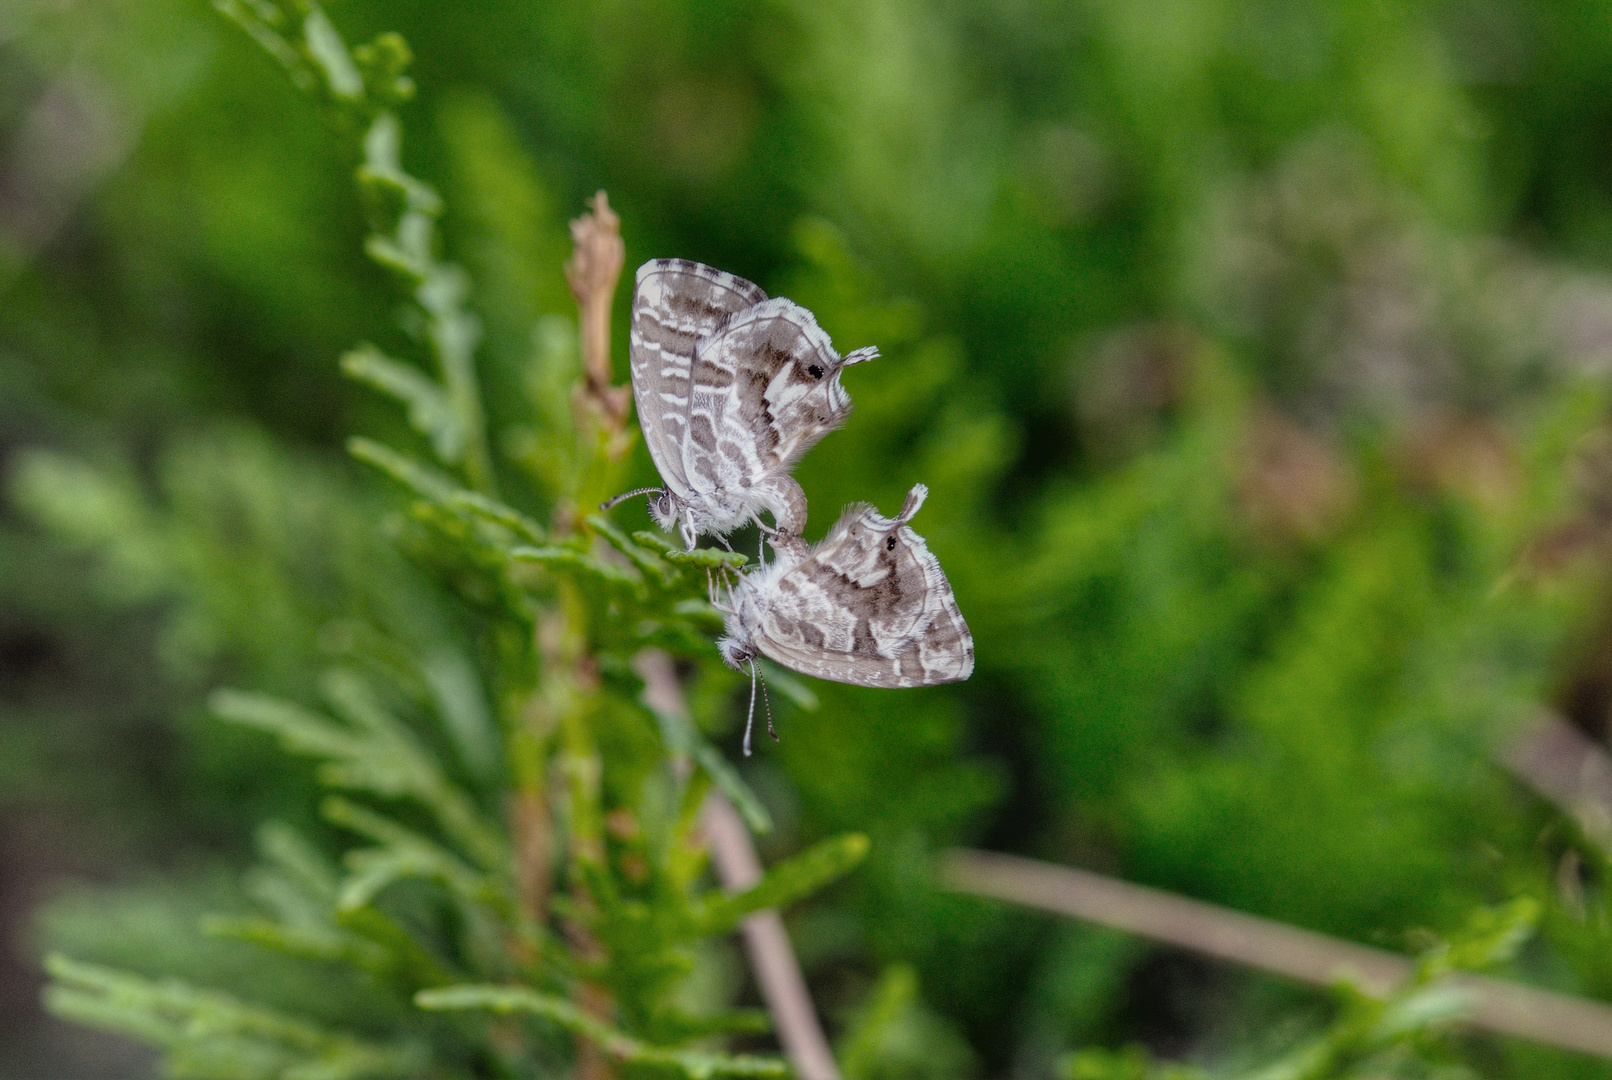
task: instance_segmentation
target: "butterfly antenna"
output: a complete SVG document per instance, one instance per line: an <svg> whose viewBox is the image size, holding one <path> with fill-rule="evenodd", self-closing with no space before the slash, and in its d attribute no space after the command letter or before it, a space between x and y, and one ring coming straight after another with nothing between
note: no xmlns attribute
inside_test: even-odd
<svg viewBox="0 0 1612 1080"><path fill-rule="evenodd" d="M779 742L779 737L774 727L773 716L770 706L770 696L767 690L764 676L759 678L764 705L766 711L768 732L774 742ZM754 668L754 660L751 664Z"/></svg>
<svg viewBox="0 0 1612 1080"><path fill-rule="evenodd" d="M757 673L754 658L750 662L752 673L752 682L750 699L746 725L743 738L743 755L748 758L752 755L752 744L751 740L754 716L754 706L756 702Z"/></svg>
<svg viewBox="0 0 1612 1080"><path fill-rule="evenodd" d="M600 504L600 511L607 511L629 499L641 495L654 495L658 496L664 493L664 489L657 487L646 487L620 494Z"/></svg>

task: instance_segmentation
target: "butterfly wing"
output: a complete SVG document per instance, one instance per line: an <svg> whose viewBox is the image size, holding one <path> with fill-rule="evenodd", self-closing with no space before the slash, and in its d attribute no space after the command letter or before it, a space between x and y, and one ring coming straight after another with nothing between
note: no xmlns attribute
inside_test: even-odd
<svg viewBox="0 0 1612 1080"><path fill-rule="evenodd" d="M693 366L693 396L683 462L686 477L697 490L741 492L785 474L801 455L848 416L852 405L838 378L843 366L877 355L875 350L862 350L842 359L809 311L784 298L774 298L734 314L716 334L696 345Z"/></svg>
<svg viewBox="0 0 1612 1080"><path fill-rule="evenodd" d="M684 466L683 445L688 427L691 375L696 343L715 334L731 316L766 300L765 292L749 281L691 260L655 259L637 269L630 335L630 367L636 405L647 448L664 482L685 499L692 491Z"/></svg>
<svg viewBox="0 0 1612 1080"><path fill-rule="evenodd" d="M972 639L944 573L922 538L905 524L927 493L921 484L914 489L898 519L888 519L870 506L852 506L803 560L780 575L771 586L754 640L759 651L786 667L824 679L863 686L912 687L960 681L972 674L974 658Z"/></svg>

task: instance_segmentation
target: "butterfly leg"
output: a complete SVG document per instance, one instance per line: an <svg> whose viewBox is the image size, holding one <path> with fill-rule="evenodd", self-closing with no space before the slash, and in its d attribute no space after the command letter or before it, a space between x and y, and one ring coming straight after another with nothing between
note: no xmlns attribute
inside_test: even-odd
<svg viewBox="0 0 1612 1080"><path fill-rule="evenodd" d="M717 568L721 585L727 588L731 602L734 586L734 578L739 576L731 567L723 566ZM712 590L712 606L724 613L730 613L733 609L731 604L723 604L717 596L714 584ZM710 578L710 570L707 570L708 582Z"/></svg>

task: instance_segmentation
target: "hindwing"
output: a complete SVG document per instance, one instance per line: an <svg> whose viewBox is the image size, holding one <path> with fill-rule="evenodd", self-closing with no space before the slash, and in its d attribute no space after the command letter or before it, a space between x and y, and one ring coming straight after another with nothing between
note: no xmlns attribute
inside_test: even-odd
<svg viewBox="0 0 1612 1080"><path fill-rule="evenodd" d="M688 429L692 370L696 343L715 334L731 316L766 300L765 292L749 281L696 262L679 259L657 259L644 264L636 273L630 336L630 367L636 405L647 448L662 478L674 492L685 499L693 493L684 466L683 446Z"/></svg>
<svg viewBox="0 0 1612 1080"><path fill-rule="evenodd" d="M696 344L692 372L693 392L683 458L684 473L695 488L742 490L784 473L817 441L844 422L851 410L851 400L838 381L845 364L870 357L867 349L842 360L810 311L784 298L771 299L732 315L714 335Z"/></svg>
<svg viewBox="0 0 1612 1080"><path fill-rule="evenodd" d="M941 684L969 678L974 660L972 639L944 573L922 538L906 524L928 493L924 485L916 485L897 519L886 518L871 506L851 506L820 543L810 548L805 557L768 581L753 639L756 648L773 660L796 671L834 681L867 686L906 687Z"/></svg>

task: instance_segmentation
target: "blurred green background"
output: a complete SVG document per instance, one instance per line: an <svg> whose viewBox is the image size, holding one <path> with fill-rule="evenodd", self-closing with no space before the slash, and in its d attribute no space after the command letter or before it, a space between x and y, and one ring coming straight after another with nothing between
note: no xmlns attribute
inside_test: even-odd
<svg viewBox="0 0 1612 1080"><path fill-rule="evenodd" d="M815 537L854 498L892 510L915 481L934 492L917 523L950 575L977 642L979 669L966 685L895 695L819 684L819 710L781 709L782 739L744 767L779 819L769 858L839 829L873 836L868 865L790 920L818 1002L837 1031L890 965L911 965L922 1004L882 1067L892 1075L1042 1077L1072 1047L1134 1043L1208 1063L1254 1052L1325 1009L1311 992L1108 933L938 893L927 868L936 847L963 842L1079 865L1391 949L1454 927L1474 905L1532 894L1547 912L1514 977L1612 1001L1612 949L1600 854L1493 759L1541 706L1605 741L1612 702L1612 610L1605 591L1612 488L1612 7L1572 1L1086 0L381 4L343 0L331 13L350 41L395 28L414 46L420 95L405 111L407 164L447 197L447 254L471 270L502 468L544 453L514 405L571 302L562 274L568 220L599 187L622 216L629 268L660 255L705 260L812 307L841 350L877 343L884 358L846 376L858 412L800 465ZM202 697L219 682L296 694L362 611L431 605L375 526L390 495L340 452L350 431L411 439L396 411L340 379L335 359L356 341L398 336L392 287L365 259L348 146L253 45L198 0L0 1L0 1034L0 1077L143 1076L143 1051L45 1019L38 1005L42 949L181 975L228 963L190 931L191 916L229 894L260 817L309 818L311 772L203 715ZM1612 1077L1607 1063L1474 1035L1467 1065L1494 1077ZM617 370L624 378L626 287L618 296Z"/></svg>

